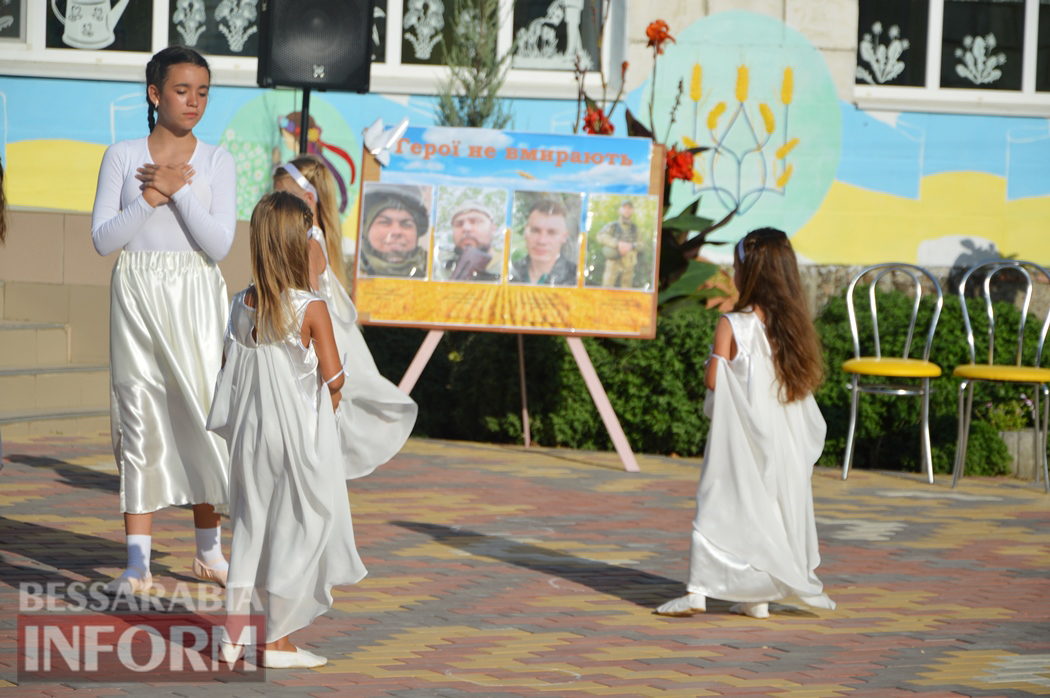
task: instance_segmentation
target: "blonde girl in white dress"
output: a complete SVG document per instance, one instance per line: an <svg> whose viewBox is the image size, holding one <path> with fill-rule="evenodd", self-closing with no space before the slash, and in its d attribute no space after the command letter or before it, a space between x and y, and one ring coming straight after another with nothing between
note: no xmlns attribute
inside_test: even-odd
<svg viewBox="0 0 1050 698"><path fill-rule="evenodd" d="M196 544L192 570L198 578L223 584L228 564L221 553L219 519L214 506L227 504L227 457L222 441L204 428L220 363L227 304L226 286L217 264L231 248L236 220L234 159L225 149L198 141L193 132L207 107L210 84L209 65L197 51L176 45L158 52L146 66L149 137L112 144L103 155L92 215L92 237L96 250L104 256L120 250L112 273L110 334L112 435L116 462L120 472L120 507L124 517L128 554L127 570L105 586L110 593L142 592L151 587L150 559L153 512L167 507L192 504Z"/></svg>
<svg viewBox="0 0 1050 698"><path fill-rule="evenodd" d="M365 476L398 453L410 436L419 409L413 400L380 374L356 321L357 313L347 291L334 179L326 164L316 157L305 154L275 169L274 189L291 193L303 199L314 213L314 224L309 233L311 288L325 299L332 319L339 355L345 361L346 383L342 391L345 397L336 415L347 479Z"/></svg>
<svg viewBox="0 0 1050 698"><path fill-rule="evenodd" d="M260 200L251 217L251 259L254 284L233 298L225 342L224 363L217 382L208 427L226 439L230 460L230 512L233 534L226 598L227 619L222 654L227 661L235 661L246 644L262 645L261 665L271 668L316 667L328 660L293 646L288 636L331 608L333 586L358 582L367 573L356 550L344 472L340 460L335 414L344 380L329 314L324 300L310 290L307 231L313 218L305 203L290 193L274 192ZM253 638L241 633L251 613L265 614L265 639Z"/></svg>
<svg viewBox="0 0 1050 698"><path fill-rule="evenodd" d="M822 379L822 350L806 305L794 252L785 233L765 227L751 232L738 243L734 259L734 282L740 294L733 311L720 318L705 376L708 392L704 408L711 422L697 495L697 507L692 534L687 594L659 606L657 615L686 616L706 611L706 597L738 602L730 610L756 618L769 618L769 602L790 598L818 608L834 609L814 571L820 562L810 482L814 465L823 450L826 426L812 394Z"/></svg>

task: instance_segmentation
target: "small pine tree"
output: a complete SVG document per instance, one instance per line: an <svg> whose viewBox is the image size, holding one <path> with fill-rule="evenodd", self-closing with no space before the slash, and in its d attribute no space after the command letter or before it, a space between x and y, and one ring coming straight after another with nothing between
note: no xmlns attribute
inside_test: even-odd
<svg viewBox="0 0 1050 698"><path fill-rule="evenodd" d="M455 0L453 7L452 35L453 41L445 44L445 62L450 71L449 78L440 85L435 113L436 122L443 126L505 128L511 123L511 114L504 99L498 95L507 75L513 50L500 57L497 48L497 36L500 23L499 0Z"/></svg>

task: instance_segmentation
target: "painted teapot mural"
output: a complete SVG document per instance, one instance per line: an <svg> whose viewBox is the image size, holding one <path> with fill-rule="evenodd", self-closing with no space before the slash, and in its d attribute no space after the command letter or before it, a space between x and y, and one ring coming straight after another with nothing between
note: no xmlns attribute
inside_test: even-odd
<svg viewBox="0 0 1050 698"><path fill-rule="evenodd" d="M65 27L62 38L63 43L74 48L85 49L104 49L115 41L114 28L119 21L130 0L119 0L115 5L111 5L111 0L67 0L65 17L58 7L58 0L51 0L52 8L57 18Z"/></svg>

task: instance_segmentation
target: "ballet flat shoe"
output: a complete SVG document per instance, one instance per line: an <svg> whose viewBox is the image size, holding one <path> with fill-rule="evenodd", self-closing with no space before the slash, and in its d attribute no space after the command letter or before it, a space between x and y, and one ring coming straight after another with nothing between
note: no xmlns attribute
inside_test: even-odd
<svg viewBox="0 0 1050 698"><path fill-rule="evenodd" d="M770 617L768 606L768 602L742 602L734 604L730 607L730 612L747 616L758 619L766 619Z"/></svg>
<svg viewBox="0 0 1050 698"><path fill-rule="evenodd" d="M706 598L700 594L688 594L685 596L679 597L663 604L653 611L654 614L672 617L686 617L706 612Z"/></svg>
<svg viewBox="0 0 1050 698"><path fill-rule="evenodd" d="M235 645L224 642L220 642L219 651L219 656L226 664L233 664L240 658L245 648L241 645Z"/></svg>
<svg viewBox="0 0 1050 698"><path fill-rule="evenodd" d="M102 588L103 593L114 596L125 595L138 594L147 592L152 586L153 579L151 573L145 572L144 577L132 577L120 576L105 583Z"/></svg>
<svg viewBox="0 0 1050 698"><path fill-rule="evenodd" d="M327 664L327 658L315 655L298 647L295 652L272 650L262 650L262 667L275 669L298 668L315 668Z"/></svg>
<svg viewBox="0 0 1050 698"><path fill-rule="evenodd" d="M198 558L195 557L192 566L192 573L197 579L208 582L213 582L225 588L228 575L228 570L219 570L211 568Z"/></svg>

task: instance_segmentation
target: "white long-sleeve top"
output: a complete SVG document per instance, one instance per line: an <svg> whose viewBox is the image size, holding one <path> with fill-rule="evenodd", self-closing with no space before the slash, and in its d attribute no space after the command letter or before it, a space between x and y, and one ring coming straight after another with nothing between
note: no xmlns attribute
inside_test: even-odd
<svg viewBox="0 0 1050 698"><path fill-rule="evenodd" d="M138 168L153 162L145 138L117 142L106 149L101 165L92 215L92 239L98 254L107 255L122 248L131 251L202 251L217 262L227 255L233 242L236 220L236 172L233 156L223 148L198 141L189 163L195 170L192 181L173 194L169 202L154 208L143 197L139 181L135 177Z"/></svg>

